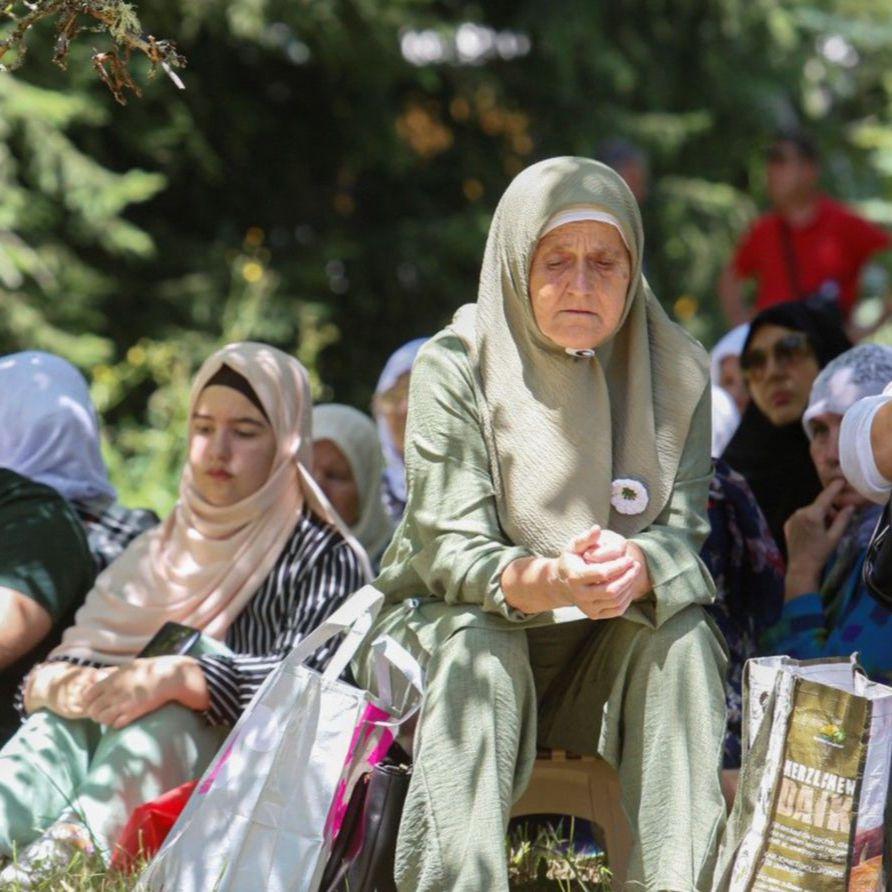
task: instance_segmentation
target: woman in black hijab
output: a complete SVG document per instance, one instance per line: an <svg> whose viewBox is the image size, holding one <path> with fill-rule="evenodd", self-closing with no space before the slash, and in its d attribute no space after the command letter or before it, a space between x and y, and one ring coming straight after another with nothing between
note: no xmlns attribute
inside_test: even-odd
<svg viewBox="0 0 892 892"><path fill-rule="evenodd" d="M844 332L839 314L822 302L811 300L777 304L754 317L741 357L741 364L751 399L740 426L721 457L747 480L764 514L776 542L786 556L783 525L793 512L813 501L822 489L811 460L808 441L801 422L813 382L821 368L851 346Z"/></svg>

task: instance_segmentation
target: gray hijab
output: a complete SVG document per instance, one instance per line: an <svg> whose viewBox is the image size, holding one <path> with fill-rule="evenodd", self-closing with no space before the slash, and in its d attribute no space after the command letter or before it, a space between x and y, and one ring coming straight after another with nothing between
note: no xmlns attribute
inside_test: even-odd
<svg viewBox="0 0 892 892"><path fill-rule="evenodd" d="M642 275L643 233L638 205L622 178L611 169L590 159L566 157L545 160L525 170L509 185L495 212L486 246L476 304L461 308L452 327L465 343L473 364L501 523L510 540L542 554L556 554L568 541L597 523L630 537L650 525L669 501L696 407L708 398L708 362L705 350L666 316ZM590 209L616 218L631 255L632 273L622 319L614 335L589 358L574 357L544 336L535 322L529 295L529 268L539 239L554 214L574 209Z"/></svg>

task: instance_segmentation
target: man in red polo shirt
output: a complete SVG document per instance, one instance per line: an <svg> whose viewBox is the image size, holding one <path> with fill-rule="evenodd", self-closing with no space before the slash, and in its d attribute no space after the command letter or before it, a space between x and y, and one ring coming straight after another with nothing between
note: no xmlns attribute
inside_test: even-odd
<svg viewBox="0 0 892 892"><path fill-rule="evenodd" d="M748 321L754 314L774 304L819 294L837 301L843 317L847 321L856 300L861 271L871 255L890 246L890 236L881 228L857 215L844 205L824 195L819 188L820 165L816 147L806 135L797 132L780 134L770 147L767 157L767 188L774 210L760 217L744 236L731 263L724 272L719 287L722 305L731 326ZM758 288L754 309L747 307L743 297L743 280L757 279Z"/></svg>

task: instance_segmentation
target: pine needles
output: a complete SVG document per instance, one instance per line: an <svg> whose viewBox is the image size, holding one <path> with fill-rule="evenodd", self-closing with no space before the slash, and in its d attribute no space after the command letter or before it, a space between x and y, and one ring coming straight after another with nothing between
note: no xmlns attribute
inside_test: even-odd
<svg viewBox="0 0 892 892"><path fill-rule="evenodd" d="M0 19L7 19L12 28L5 38L0 40L0 70L13 70L21 66L27 56L29 32L41 21L52 20L57 31L52 62L66 69L72 43L81 33L107 34L113 45L103 50L94 49L91 62L99 77L120 104L126 104L126 94L142 95L128 68L133 53L143 54L151 63L153 76L159 67L167 74L178 88L184 89L184 84L174 69L183 69L187 62L170 40L156 38L144 32L134 5L123 0L0 0Z"/></svg>

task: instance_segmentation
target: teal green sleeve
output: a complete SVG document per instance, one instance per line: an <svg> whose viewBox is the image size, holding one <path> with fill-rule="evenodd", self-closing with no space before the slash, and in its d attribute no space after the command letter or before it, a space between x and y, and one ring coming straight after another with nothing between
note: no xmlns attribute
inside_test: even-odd
<svg viewBox="0 0 892 892"><path fill-rule="evenodd" d="M507 604L500 586L501 571L513 560L533 554L530 550L512 545L499 524L493 483L467 353L457 336L440 335L421 351L413 371L410 388L410 412L406 438L406 462L409 480L409 498L405 515L383 560L377 586L392 600L429 595L453 604L475 604L515 621L529 618ZM708 533L707 498L713 468L710 456L711 394L707 388L694 416L670 501L649 528L633 539L645 554L655 591L650 598L631 607L626 617L656 627L691 603L711 604L715 587L698 553Z"/></svg>
<svg viewBox="0 0 892 892"><path fill-rule="evenodd" d="M31 481L4 469L0 474L0 585L20 593L36 602L48 612L55 623L80 604L93 581L94 564L88 548L85 532L72 506L53 489Z"/></svg>
<svg viewBox="0 0 892 892"><path fill-rule="evenodd" d="M532 552L512 545L499 525L493 484L467 354L460 340L452 334L439 335L422 350L414 366L410 386L410 409L406 440L406 457L409 497L404 518L382 562L382 570L376 584L392 601L419 596L433 596L451 604L474 604L514 621L527 618L507 604L500 586L501 573L509 563Z"/></svg>
<svg viewBox="0 0 892 892"><path fill-rule="evenodd" d="M698 554L710 531L708 515L708 495L713 469L710 453L711 435L711 392L708 384L695 411L670 500L651 526L632 538L645 554L654 589L652 597L632 606L625 618L658 627L682 609L692 604L711 604L715 595L714 581Z"/></svg>

